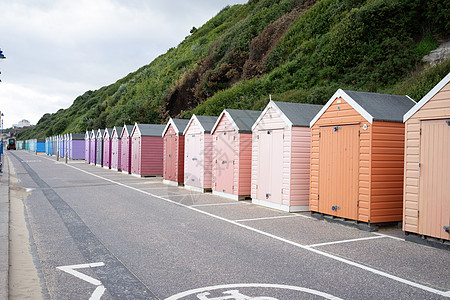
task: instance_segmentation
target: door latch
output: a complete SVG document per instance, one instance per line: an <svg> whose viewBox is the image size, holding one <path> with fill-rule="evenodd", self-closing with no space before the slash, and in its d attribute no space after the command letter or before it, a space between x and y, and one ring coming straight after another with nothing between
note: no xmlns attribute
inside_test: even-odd
<svg viewBox="0 0 450 300"><path fill-rule="evenodd" d="M266 199L270 199L268 198L272 195L270 193L266 193Z"/></svg>

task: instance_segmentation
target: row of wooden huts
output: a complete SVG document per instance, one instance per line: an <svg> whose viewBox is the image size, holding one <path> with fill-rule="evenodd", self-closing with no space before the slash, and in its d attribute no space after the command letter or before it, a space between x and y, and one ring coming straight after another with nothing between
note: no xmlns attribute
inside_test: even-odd
<svg viewBox="0 0 450 300"><path fill-rule="evenodd" d="M170 119L166 125L139 124L88 131L84 137L84 159L89 163L141 176L162 175L164 183L183 186L188 189L207 192L237 200L251 198L253 203L289 212L308 211L371 224L403 221L403 230L450 241L450 180L446 173L450 168L450 73L418 103L405 96L338 90L324 106L270 101L264 111L253 111L226 109L218 117L193 115L190 120Z"/></svg>

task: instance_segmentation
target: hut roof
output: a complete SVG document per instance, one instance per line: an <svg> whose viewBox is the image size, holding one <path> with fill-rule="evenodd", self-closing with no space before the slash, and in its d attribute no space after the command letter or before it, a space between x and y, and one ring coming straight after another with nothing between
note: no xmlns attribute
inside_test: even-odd
<svg viewBox="0 0 450 300"><path fill-rule="evenodd" d="M341 97L359 113L370 123L374 121L403 122L403 115L415 105L415 101L407 96L394 95L373 93L365 92L347 91L339 89L330 99L310 123L312 127L315 123L323 114L334 101L337 98Z"/></svg>

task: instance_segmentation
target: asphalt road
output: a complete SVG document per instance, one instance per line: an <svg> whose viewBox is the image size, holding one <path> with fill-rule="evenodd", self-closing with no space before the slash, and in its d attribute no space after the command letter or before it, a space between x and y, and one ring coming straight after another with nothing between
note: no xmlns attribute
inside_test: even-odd
<svg viewBox="0 0 450 300"><path fill-rule="evenodd" d="M89 165L83 161L57 162L53 157L21 151L7 152L21 185L30 192L24 202L34 245L34 260L42 277L44 297L54 299L224 299L435 299L450 297L450 252L404 241L399 231L371 233L311 218L308 213L291 214L253 205L247 201L237 202L208 194L202 194L163 184L161 178L141 178Z"/></svg>

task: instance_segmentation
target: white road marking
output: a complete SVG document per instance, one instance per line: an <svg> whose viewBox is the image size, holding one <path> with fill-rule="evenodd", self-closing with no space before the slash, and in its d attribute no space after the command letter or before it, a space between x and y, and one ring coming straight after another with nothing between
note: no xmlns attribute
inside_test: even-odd
<svg viewBox="0 0 450 300"><path fill-rule="evenodd" d="M102 261L97 263L83 264L64 266L57 267L57 269L61 270L76 277L80 279L96 286L98 286L97 287L92 295L91 294L90 300L97 300L101 298L101 297L104 293L106 289L102 284L101 281L98 280L80 272L75 270L76 269L90 268L103 266L105 265Z"/></svg>
<svg viewBox="0 0 450 300"><path fill-rule="evenodd" d="M325 299L342 300L341 298L326 293L311 289L302 287L284 285L274 284L245 283L241 284L232 284L212 286L194 289L176 294L165 299L166 300L177 300L187 296L197 294L197 298L202 299L208 299L208 298L198 296L206 296L210 294L205 292L214 290L223 289L250 288L263 288L284 289L302 292L311 294L325 298ZM239 298L239 299L275 299L277 298L259 297L252 298L248 297L243 298ZM209 299L238 299L238 298L234 297L224 296L226 297L214 298ZM227 294L232 294L229 292L234 292L235 295L237 291L228 291Z"/></svg>
<svg viewBox="0 0 450 300"><path fill-rule="evenodd" d="M383 238L385 238L385 236L376 236L372 237L358 238L354 239L342 240L337 241L320 243L316 244L308 245L310 247L317 247L321 246L337 244L344 243L359 241L376 239Z"/></svg>
<svg viewBox="0 0 450 300"><path fill-rule="evenodd" d="M371 233L376 235L385 237L393 239L400 241L405 242L405 239L404 239L397 237L388 235L375 232Z"/></svg>
<svg viewBox="0 0 450 300"><path fill-rule="evenodd" d="M266 220L277 219L286 218L299 217L299 215L286 215L282 216L278 216L266 217L257 218L247 219L233 220L236 222L244 222L251 221Z"/></svg>
<svg viewBox="0 0 450 300"><path fill-rule="evenodd" d="M376 269L350 260L321 251L312 247L300 244L274 235L228 219L203 211L192 206L187 205L162 197L141 190L100 176L81 169L71 165L65 164L67 166L85 173L133 190L170 203L186 208L225 222L230 223L235 225L271 238L291 245L329 258L355 267L390 279L419 289L442 296L450 297L449 295L450 291L442 291L402 278ZM240 203L239 201L234 203Z"/></svg>
<svg viewBox="0 0 450 300"><path fill-rule="evenodd" d="M224 203L218 203L202 204L190 205L190 207L199 207L216 206L229 205L244 204L248 204L244 202L226 202ZM168 200L170 200L169 198Z"/></svg>

